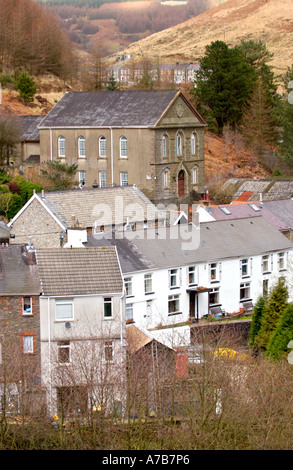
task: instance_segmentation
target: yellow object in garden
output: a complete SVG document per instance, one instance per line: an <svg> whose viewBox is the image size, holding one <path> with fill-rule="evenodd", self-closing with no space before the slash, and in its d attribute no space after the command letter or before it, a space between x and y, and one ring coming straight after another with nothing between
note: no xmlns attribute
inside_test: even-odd
<svg viewBox="0 0 293 470"><path fill-rule="evenodd" d="M58 417L55 413L53 417L54 421L58 421Z"/></svg>

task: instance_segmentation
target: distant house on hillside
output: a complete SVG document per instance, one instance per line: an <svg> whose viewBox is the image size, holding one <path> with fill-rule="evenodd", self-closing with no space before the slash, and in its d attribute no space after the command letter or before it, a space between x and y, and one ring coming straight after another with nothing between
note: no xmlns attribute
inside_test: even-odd
<svg viewBox="0 0 293 470"><path fill-rule="evenodd" d="M140 189L148 191L154 201L167 201L188 196L192 191L201 194L204 190L205 179L204 160L204 135L206 124L182 92L175 90L133 90L121 91L67 92L39 125L41 163L51 160L55 160L78 165L78 182L86 187L136 184Z"/></svg>

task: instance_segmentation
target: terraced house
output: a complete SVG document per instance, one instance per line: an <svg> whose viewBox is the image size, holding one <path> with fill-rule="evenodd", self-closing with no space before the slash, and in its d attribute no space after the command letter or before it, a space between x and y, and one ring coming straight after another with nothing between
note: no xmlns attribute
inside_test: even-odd
<svg viewBox="0 0 293 470"><path fill-rule="evenodd" d="M206 124L181 91L175 90L133 90L121 91L67 92L39 125L41 163L51 160L55 160L78 165L78 181L81 186L122 186L136 184L140 189L148 191L154 201L186 197L193 191L202 194L204 186L204 132Z"/></svg>

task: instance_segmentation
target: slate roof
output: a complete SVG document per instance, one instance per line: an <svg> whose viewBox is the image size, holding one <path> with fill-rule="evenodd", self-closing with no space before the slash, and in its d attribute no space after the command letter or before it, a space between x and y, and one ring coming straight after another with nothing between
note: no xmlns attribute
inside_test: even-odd
<svg viewBox="0 0 293 470"><path fill-rule="evenodd" d="M159 120L179 93L178 90L128 90L124 91L95 91L67 92L63 96L39 125L39 129L50 128L63 128L68 127L72 128L76 127L81 128L102 127L147 127L156 125ZM203 122L195 110L194 111L198 118Z"/></svg>
<svg viewBox="0 0 293 470"><path fill-rule="evenodd" d="M72 216L74 216L84 228L89 227L94 227L95 221L103 216L105 221L102 225L108 225L114 223L125 223L128 216L130 222L133 218L137 222L141 222L147 219L154 220L158 217L158 211L155 206L150 201L135 185L131 186L122 186L99 188L85 188L72 190L60 191L44 192L42 198L42 193L38 194L42 201L47 207L58 219L65 227L72 227L73 223ZM132 210L135 211L132 216Z"/></svg>
<svg viewBox="0 0 293 470"><path fill-rule="evenodd" d="M0 247L0 295L37 295L41 293L41 288L35 256L33 252L28 252L25 245L12 244L5 247Z"/></svg>
<svg viewBox="0 0 293 470"><path fill-rule="evenodd" d="M184 266L192 264L199 263L264 254L281 250L293 249L293 244L261 216L245 218L213 221L200 224L200 244L198 248L193 250L182 250L182 243L188 242L187 236L192 226L181 225L178 233L183 235L175 238L177 227L166 228L166 238L155 237L156 230L149 229L145 234L139 231L133 240L121 239L117 245L117 249L123 275L132 272ZM105 244L114 246L118 240L112 239L105 240L94 237L88 237L88 244L97 246Z"/></svg>
<svg viewBox="0 0 293 470"><path fill-rule="evenodd" d="M65 248L47 249L42 248L38 249L36 253L39 272L41 281L42 293L49 296L68 295L72 296L76 295L119 294L123 294L123 281L115 247L93 247L91 248L75 248L69 249Z"/></svg>
<svg viewBox="0 0 293 470"><path fill-rule="evenodd" d="M40 135L39 131L38 126L43 119L44 119L45 115L25 115L21 116L16 116L15 118L19 124L22 133L21 136L21 141L27 141L36 142L40 141Z"/></svg>
<svg viewBox="0 0 293 470"><path fill-rule="evenodd" d="M246 194L248 196L244 199L247 201L259 201L260 197L260 194L262 194L262 201L268 201L289 198L293 197L293 180L257 180L251 179L247 180L245 179L231 178L225 183L224 187L233 189L233 186L235 186L235 191L233 197L236 201L241 199L242 195Z"/></svg>
<svg viewBox="0 0 293 470"><path fill-rule="evenodd" d="M255 203L233 204L221 206L212 206L206 209L211 216L218 220L231 219L235 218L252 217L262 215L266 220L276 228L281 231L286 231L288 228L286 224L276 215L270 210L267 202L262 203L256 202ZM224 212L228 211L230 214Z"/></svg>
<svg viewBox="0 0 293 470"><path fill-rule="evenodd" d="M273 214L288 228L292 229L293 227L293 199L287 199L283 200L265 201L264 202L264 208Z"/></svg>

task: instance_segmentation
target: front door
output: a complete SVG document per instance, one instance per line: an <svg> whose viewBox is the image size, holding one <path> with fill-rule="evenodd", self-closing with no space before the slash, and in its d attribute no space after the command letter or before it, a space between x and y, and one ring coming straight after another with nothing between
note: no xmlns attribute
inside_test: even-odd
<svg viewBox="0 0 293 470"><path fill-rule="evenodd" d="M178 195L179 197L183 197L185 193L184 188L184 179L185 175L184 170L180 170L178 174Z"/></svg>

